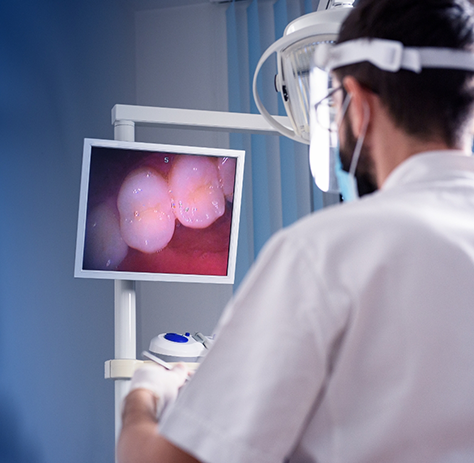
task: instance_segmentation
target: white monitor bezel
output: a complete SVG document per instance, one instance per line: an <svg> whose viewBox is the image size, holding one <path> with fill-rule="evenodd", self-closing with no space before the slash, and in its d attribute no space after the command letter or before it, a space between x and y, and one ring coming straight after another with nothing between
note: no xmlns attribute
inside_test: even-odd
<svg viewBox="0 0 474 463"><path fill-rule="evenodd" d="M190 146L111 140L85 138L84 142L80 189L79 206L76 242L74 276L80 278L106 279L140 281L153 281L176 282L233 284L235 279L235 273L240 217L242 201L245 151L241 150ZM136 272L113 270L85 270L83 267L89 186L91 156L93 147L102 147L118 149L180 154L189 154L220 157L231 157L236 159L236 167L228 262L227 275L223 276L217 275L183 274Z"/></svg>

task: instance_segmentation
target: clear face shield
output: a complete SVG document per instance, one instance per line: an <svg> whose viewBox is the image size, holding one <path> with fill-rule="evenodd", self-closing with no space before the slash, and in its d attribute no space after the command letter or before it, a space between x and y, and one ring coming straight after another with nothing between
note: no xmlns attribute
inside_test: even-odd
<svg viewBox="0 0 474 463"><path fill-rule="evenodd" d="M329 73L317 67L313 67L310 77L311 103L309 112L310 116L310 137L309 162L312 175L318 188L325 192L341 194L345 201L353 199L357 196L357 187L354 174L357 163L352 161L349 173L343 170L339 154L339 131L352 97L345 92L343 86L333 80Z"/></svg>
<svg viewBox="0 0 474 463"><path fill-rule="evenodd" d="M439 48L415 47L405 47L399 42L381 39L359 39L332 46L320 47L314 55L314 65L311 71L310 84L311 103L310 112L311 127L310 158L311 171L318 187L323 191L340 193L346 202L359 198L356 176L356 171L370 117L368 105L364 108L364 119L361 132L356 142L347 171L343 169L339 155L339 136L342 123L350 103L350 97L340 84L333 89L331 75L332 69L351 64L367 61L381 69L390 72L396 72L401 69L406 69L419 74L423 68L441 68L474 71L474 54L469 51Z"/></svg>

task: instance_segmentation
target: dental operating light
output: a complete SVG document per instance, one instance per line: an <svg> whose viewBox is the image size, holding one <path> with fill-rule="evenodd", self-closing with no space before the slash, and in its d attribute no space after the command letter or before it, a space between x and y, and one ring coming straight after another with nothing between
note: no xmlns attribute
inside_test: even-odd
<svg viewBox="0 0 474 463"><path fill-rule="evenodd" d="M310 144L310 91L309 78L311 69L315 66L328 72L337 67L368 61L380 69L393 72L403 69L418 73L424 68L438 68L474 71L474 55L468 51L434 47L404 47L401 42L382 39L357 39L334 46L342 22L351 10L353 2L348 1L331 5L331 9L311 13L296 19L286 27L283 37L271 45L262 55L255 70L253 81L253 94L258 109L264 118L280 133L292 139L306 144ZM273 53L277 53L277 74L275 80L276 90L281 93L286 112L292 123L292 129L282 125L267 111L258 93L257 80L262 66Z"/></svg>
<svg viewBox="0 0 474 463"><path fill-rule="evenodd" d="M301 143L314 145L310 151L310 169L317 185L322 191L329 192L337 190L338 183L334 174L334 163L337 147L337 135L321 129L314 121L313 103L326 95L331 85L330 73L322 66L317 76L318 85L310 86L311 74L314 81L314 56L318 54L325 58L324 65L327 65L328 49L337 39L342 22L352 9L353 0L338 2L329 0L325 5L320 5L318 11L303 16L291 22L285 29L283 36L266 50L258 62L253 78L253 93L257 108L268 123L284 136ZM268 112L258 94L257 81L261 67L273 53L277 53L277 74L275 80L275 87L281 94L286 112L290 120L292 127L283 126Z"/></svg>
<svg viewBox="0 0 474 463"><path fill-rule="evenodd" d="M258 109L267 122L282 134L296 141L306 144L310 144L310 122L309 118L310 98L309 76L313 63L313 57L318 48L335 42L342 22L352 8L353 1L347 1L334 6L330 9L307 14L291 22L285 29L283 37L275 42L264 52L257 65L253 80L253 94ZM273 53L277 53L277 75L275 79L275 87L281 94L286 112L292 124L292 128L283 126L270 115L260 98L257 87L257 80L261 67Z"/></svg>

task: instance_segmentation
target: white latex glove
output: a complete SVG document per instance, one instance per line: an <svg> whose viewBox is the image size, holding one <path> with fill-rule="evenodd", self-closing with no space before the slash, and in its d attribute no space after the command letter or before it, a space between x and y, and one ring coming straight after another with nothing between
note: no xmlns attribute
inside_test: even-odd
<svg viewBox="0 0 474 463"><path fill-rule="evenodd" d="M130 383L130 392L136 389L146 389L153 393L157 399L157 404L156 417L158 420L167 406L176 400L179 390L188 378L189 372L186 366L182 364L177 364L172 370L168 370L156 364L147 363L135 371Z"/></svg>

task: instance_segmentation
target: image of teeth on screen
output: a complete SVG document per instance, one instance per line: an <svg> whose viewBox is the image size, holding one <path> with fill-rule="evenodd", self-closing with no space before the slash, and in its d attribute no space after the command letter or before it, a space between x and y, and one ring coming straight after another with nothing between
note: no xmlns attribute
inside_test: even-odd
<svg viewBox="0 0 474 463"><path fill-rule="evenodd" d="M227 275L228 268L237 159L233 157L202 154L140 151L100 146L93 146L90 154L82 270L96 270L174 274Z"/></svg>

